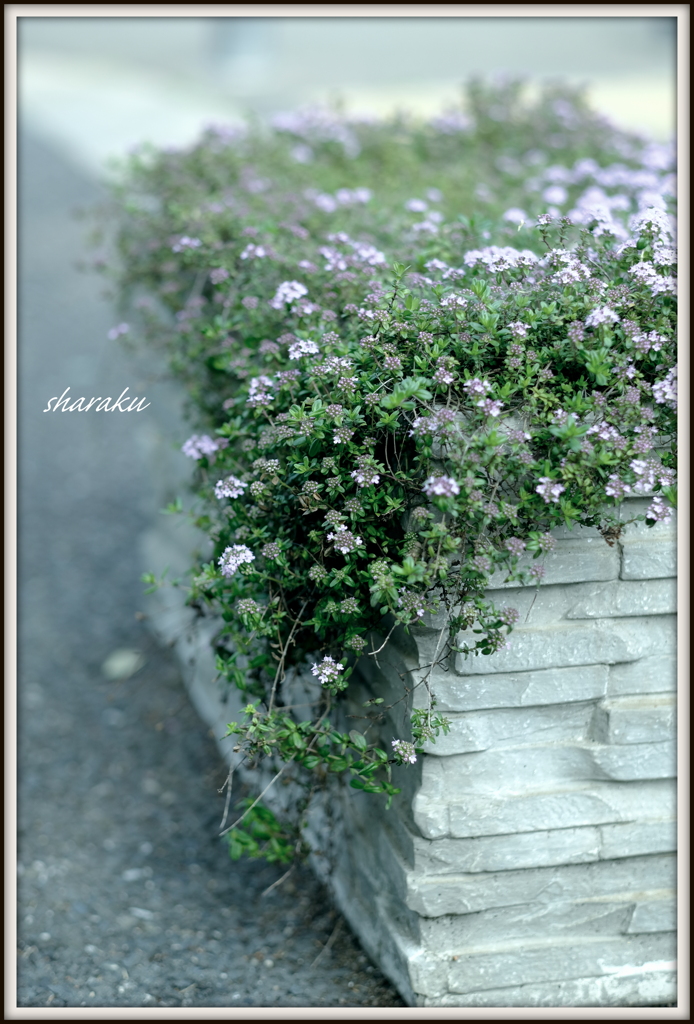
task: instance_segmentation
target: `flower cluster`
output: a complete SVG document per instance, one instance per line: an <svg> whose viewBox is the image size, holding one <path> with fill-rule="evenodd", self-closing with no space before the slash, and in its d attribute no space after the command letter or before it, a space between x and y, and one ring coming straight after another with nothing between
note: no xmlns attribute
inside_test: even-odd
<svg viewBox="0 0 694 1024"><path fill-rule="evenodd" d="M181 449L182 453L191 458L198 459L214 455L220 447L220 440L211 438L208 434L202 435L193 435L185 441Z"/></svg>
<svg viewBox="0 0 694 1024"><path fill-rule="evenodd" d="M313 665L312 670L312 675L317 676L322 686L328 686L336 684L344 670L345 666L341 663L336 662L331 656L325 656L321 662Z"/></svg>
<svg viewBox="0 0 694 1024"><path fill-rule="evenodd" d="M327 534L327 540L333 541L335 549L344 555L347 555L352 553L362 546L363 542L361 538L355 535L343 524L336 526L336 532Z"/></svg>
<svg viewBox="0 0 694 1024"><path fill-rule="evenodd" d="M393 752L402 763L407 763L412 764L416 763L417 759L415 748L413 744L407 741L397 739L392 741Z"/></svg>
<svg viewBox="0 0 694 1024"><path fill-rule="evenodd" d="M231 498L234 499L242 496L248 485L233 475L231 475L223 480L218 480L215 486L214 492L217 499Z"/></svg>
<svg viewBox="0 0 694 1024"><path fill-rule="evenodd" d="M254 561L255 557L250 549L244 545L233 545L225 549L218 562L222 576L229 577L234 575L241 565L250 563Z"/></svg>
<svg viewBox="0 0 694 1024"><path fill-rule="evenodd" d="M505 579L514 586L543 583L558 527L597 526L606 536L636 514L650 525L667 521L676 498L676 283L671 152L611 128L570 97L553 93L524 108L509 87L473 87L468 108L425 123L365 123L333 111L293 113L263 131L209 132L197 147L131 164L129 189L168 201L145 221L124 204L120 246L124 295L146 291L152 302L122 314L153 341L164 343L196 409L198 431L182 447L197 463L195 479L203 510L196 518L214 545L211 560L193 579L192 600L215 603L226 623L217 648L221 673L256 699L240 744L254 758L274 750L313 771L352 771L359 786L390 795L388 743L378 709L365 712L369 728L338 735L324 715L335 716L357 658L374 658L391 628L417 629L430 611L447 623L436 658L497 656L518 620L516 608L496 607L489 580ZM280 683L308 661L323 688L319 714L299 737ZM413 764L414 748L399 739L391 745L396 762ZM412 735L417 743L426 732L413 710ZM431 706L422 712L431 730Z"/></svg>

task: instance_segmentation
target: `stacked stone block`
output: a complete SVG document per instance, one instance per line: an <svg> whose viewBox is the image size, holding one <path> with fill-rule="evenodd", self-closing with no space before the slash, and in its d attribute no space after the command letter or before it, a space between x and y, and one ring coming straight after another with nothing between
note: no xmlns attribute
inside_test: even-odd
<svg viewBox="0 0 694 1024"><path fill-rule="evenodd" d="M675 1003L675 825L676 567L674 524L632 524L612 547L593 530L556 531L557 549L545 559L546 576L540 588L516 588L492 579L492 596L521 613L508 650L474 660L454 656L431 673L430 684L452 726L414 765L395 769L394 780L403 790L386 813L383 798L356 792L338 781L309 808L307 836L313 848L311 860L366 949L413 1007L655 1006ZM383 744L407 736L410 709L424 704L424 676L439 646L444 621L432 616L408 634L400 629L377 659L363 659L349 689L342 725L358 728L365 701L377 694L393 705L380 733ZM218 624L186 610L180 591L161 591L153 600L152 625L162 638L176 646L191 696L216 737L226 761L233 762L232 742L221 737L240 710L239 696L219 688L210 645ZM169 520L145 537L144 566L159 573L167 565L184 572L196 543L207 543ZM271 788L265 801L280 814L292 801L291 785ZM647 499L627 503L632 516L646 510Z"/></svg>
<svg viewBox="0 0 694 1024"><path fill-rule="evenodd" d="M595 531L557 531L557 549L546 561L547 574L541 588L520 589L497 584L490 597L521 612L508 649L487 658L452 657L448 664L427 673L439 644L444 620L432 617L364 672L367 693L386 688L394 692L403 677L410 682L413 706L425 706L425 675L451 725L450 733L427 747L413 793L390 814L380 816L380 840L367 870L354 855L348 870L369 880L354 883L343 905L358 898L365 915L371 899L387 888L415 915L399 925L400 987L412 1003L425 1006L588 1006L665 1005L675 1001L675 879L676 805L675 774L676 606L674 526L632 524L612 548ZM367 845L378 816L344 805L354 849ZM632 516L645 510L645 502L629 502ZM392 719L393 735L402 735L403 722Z"/></svg>

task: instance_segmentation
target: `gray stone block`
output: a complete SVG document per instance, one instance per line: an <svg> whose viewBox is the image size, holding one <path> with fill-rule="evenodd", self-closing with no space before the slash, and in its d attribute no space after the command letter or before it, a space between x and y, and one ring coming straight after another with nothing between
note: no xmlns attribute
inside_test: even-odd
<svg viewBox="0 0 694 1024"><path fill-rule="evenodd" d="M595 745L592 749L592 757L596 768L602 771L605 777L618 781L630 781L675 778L677 773L676 744L671 740L662 742L603 746Z"/></svg>
<svg viewBox="0 0 694 1024"><path fill-rule="evenodd" d="M415 861L414 870L423 874L465 873L498 871L597 861L600 855L601 840L598 828L594 826L496 836L461 839L444 838L433 841L414 838Z"/></svg>
<svg viewBox="0 0 694 1024"><path fill-rule="evenodd" d="M489 794L492 798L509 791L519 794L578 783L607 780L622 782L652 779L666 779L674 776L676 765L675 745L671 740L649 744L606 745L591 743L568 743L537 746L498 747L468 754L453 754L439 758L428 757L424 764L423 787L431 800L457 802L474 795Z"/></svg>
<svg viewBox="0 0 694 1024"><path fill-rule="evenodd" d="M638 580L667 577L673 577L677 575L677 549L674 539L670 540L652 541L644 538L625 542L622 546L622 560L620 576L624 580Z"/></svg>
<svg viewBox="0 0 694 1024"><path fill-rule="evenodd" d="M672 579L649 579L628 581L624 580L601 584L589 584L571 588L571 597L573 602L566 612L567 619L585 619L670 614L675 613L677 606L677 594L676 581Z"/></svg>
<svg viewBox="0 0 694 1024"><path fill-rule="evenodd" d="M410 909L426 917L435 917L448 914L467 914L495 907L505 907L533 903L549 903L608 897L608 903L626 899L634 903L639 902L639 894L645 890L674 888L676 881L676 863L670 854L645 857L625 858L619 860L496 872L427 876L409 873L407 902Z"/></svg>
<svg viewBox="0 0 694 1024"><path fill-rule="evenodd" d="M626 932L633 916L635 905L626 894L621 898L618 893L613 899L571 902L560 899L552 903L534 902L503 907L496 907L468 914L451 914L432 918L420 917L421 941L428 950L449 955L458 953L461 949L487 945L497 945L514 940L532 940L538 937L556 936L563 938L574 935L588 937L619 935Z"/></svg>
<svg viewBox="0 0 694 1024"><path fill-rule="evenodd" d="M670 520L666 522L659 522L649 528L644 521L632 522L625 526L619 543L626 543L636 539L647 538L651 540L671 539L677 536L677 525L678 515L677 510L673 510ZM639 515L645 515L652 501L650 497L632 499L623 506L624 519L632 519Z"/></svg>
<svg viewBox="0 0 694 1024"><path fill-rule="evenodd" d="M677 905L674 891L666 890L658 894L653 894L654 898L644 900L636 905L627 931L631 934L667 932L677 930Z"/></svg>
<svg viewBox="0 0 694 1024"><path fill-rule="evenodd" d="M623 744L640 743L674 739L676 727L676 699L674 694L664 693L649 695L632 696L603 700L595 710L592 734L594 739L604 743Z"/></svg>
<svg viewBox="0 0 694 1024"><path fill-rule="evenodd" d="M620 570L620 554L618 548L609 546L600 535L577 537L558 541L555 550L539 560L545 569L544 585L581 583L589 581L618 579ZM505 583L506 574L502 571L498 571L490 577L489 587L493 590L518 585ZM538 563L532 559L520 559L518 563L522 566L530 566Z"/></svg>
<svg viewBox="0 0 694 1024"><path fill-rule="evenodd" d="M661 652L632 662L619 664L610 667L607 684L607 696L614 697L647 693L660 693L677 688L677 660L675 648L673 646Z"/></svg>
<svg viewBox="0 0 694 1024"><path fill-rule="evenodd" d="M432 688L438 699L438 710L443 712L456 711L471 711L475 709L529 707L545 705L564 705L602 697L607 691L609 668L605 665L590 664L574 667L545 669L485 675L461 676L451 672L438 672L432 676ZM414 706L423 706L425 697L415 690Z"/></svg>
<svg viewBox="0 0 694 1024"><path fill-rule="evenodd" d="M428 753L439 756L486 750L490 748L501 749L507 746L532 742L553 743L584 739L587 734L594 715L593 703L558 704L523 708L502 708L446 715L452 727L447 735L440 734L436 740L426 744L424 748Z"/></svg>
<svg viewBox="0 0 694 1024"><path fill-rule="evenodd" d="M495 988L594 976L598 977L627 970L637 970L653 959L670 963L676 958L674 936L665 935L656 937L627 936L582 940L577 937L562 942L556 938L536 940L535 948L529 948L529 944L510 949L499 948L486 951L465 950L458 960L451 962L448 969L448 988L450 992L465 993Z"/></svg>
<svg viewBox="0 0 694 1024"><path fill-rule="evenodd" d="M649 962L632 970L629 964L622 972L615 972L602 977L594 977L512 986L461 995L452 993L433 998L421 996L417 1005L424 1007L547 1007L551 1008L576 1007L618 1008L631 1007L658 1007L673 1005L677 999L677 975L673 965L665 961L652 967Z"/></svg>
<svg viewBox="0 0 694 1024"><path fill-rule="evenodd" d="M671 577L677 574L677 526L675 514L669 523L659 523L650 529L643 523L633 523L626 528L620 541L621 555L620 579L631 580ZM645 512L648 503L644 501L637 507L639 512Z"/></svg>
<svg viewBox="0 0 694 1024"><path fill-rule="evenodd" d="M458 838L548 830L597 824L601 825L676 817L676 798L674 786L668 780L657 780L638 784L606 782L549 787L539 792L469 794L455 801L435 799L424 774L422 787L415 797L413 809L416 823L424 837L433 839L448 835Z"/></svg>
<svg viewBox="0 0 694 1024"><path fill-rule="evenodd" d="M652 820L633 821L601 825L599 828L601 840L601 858L606 859L675 851L677 847L677 825L675 817L663 817ZM675 785L671 782L672 799L667 802L673 805L675 796Z"/></svg>
<svg viewBox="0 0 694 1024"><path fill-rule="evenodd" d="M652 618L628 618L555 625L547 628L518 628L512 633L509 650L502 650L492 655L468 658L456 655L456 671L463 675L483 675L494 671L507 672L600 663L612 664L637 660L665 650L673 650L675 645L675 616L659 616Z"/></svg>

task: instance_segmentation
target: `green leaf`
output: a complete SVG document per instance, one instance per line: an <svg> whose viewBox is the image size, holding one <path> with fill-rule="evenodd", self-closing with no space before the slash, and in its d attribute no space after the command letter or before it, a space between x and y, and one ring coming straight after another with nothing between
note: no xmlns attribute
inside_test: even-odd
<svg viewBox="0 0 694 1024"><path fill-rule="evenodd" d="M355 748L361 751L366 751L368 744L364 735L356 730L351 730L349 734L351 741Z"/></svg>

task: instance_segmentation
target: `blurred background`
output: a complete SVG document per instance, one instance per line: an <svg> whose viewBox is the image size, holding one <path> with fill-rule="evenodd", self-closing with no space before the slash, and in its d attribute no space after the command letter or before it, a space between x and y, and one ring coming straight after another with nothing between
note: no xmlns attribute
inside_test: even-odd
<svg viewBox="0 0 694 1024"><path fill-rule="evenodd" d="M383 114L401 107L429 116L459 99L461 83L472 75L520 75L535 82L558 78L586 85L593 104L618 124L666 141L674 136L676 87L676 19L672 17L352 17L219 18L123 17L19 17L19 110L26 126L57 143L72 158L95 170L107 159L142 141L178 146L194 139L203 123L236 120L249 110L264 114L337 99L355 113Z"/></svg>

